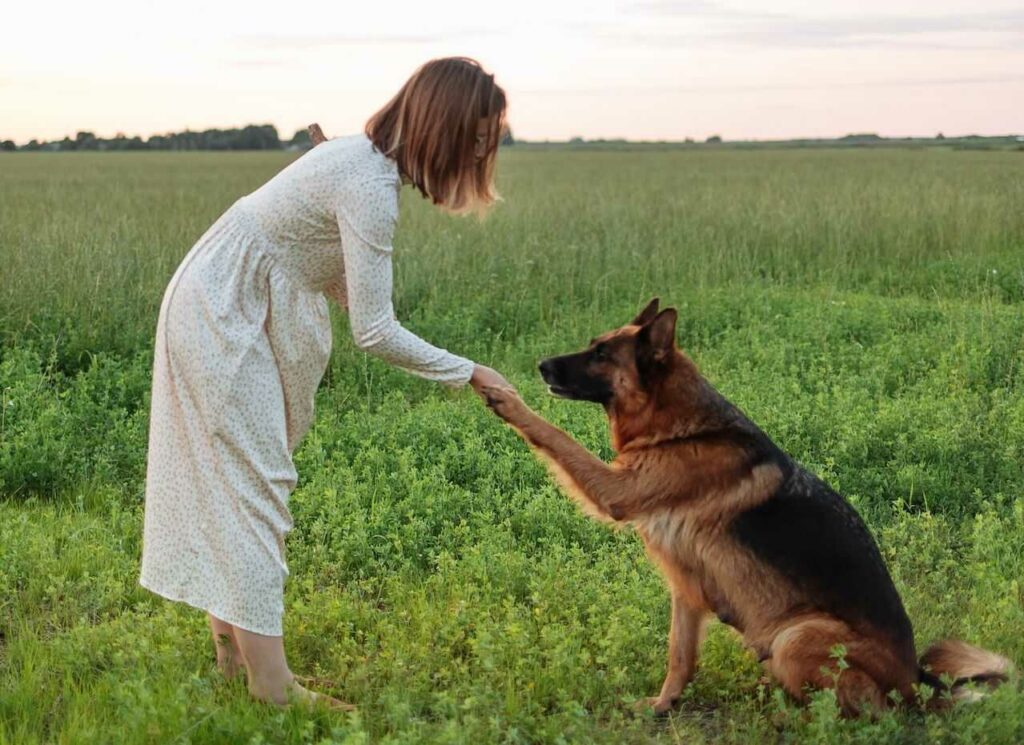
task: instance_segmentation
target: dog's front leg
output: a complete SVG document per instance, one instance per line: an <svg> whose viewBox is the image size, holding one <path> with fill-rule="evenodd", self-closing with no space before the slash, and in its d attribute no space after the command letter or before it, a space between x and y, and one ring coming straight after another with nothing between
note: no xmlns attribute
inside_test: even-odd
<svg viewBox="0 0 1024 745"><path fill-rule="evenodd" d="M595 517L615 521L627 520L635 515L640 502L640 490L638 480L634 473L609 466L587 450L565 433L539 416L524 403L514 389L488 387L483 390L489 407L516 430L520 435L548 464L555 477L566 492L580 503L583 508Z"/></svg>
<svg viewBox="0 0 1024 745"><path fill-rule="evenodd" d="M668 668L660 693L657 697L642 700L638 705L644 707L652 707L656 714L663 714L672 708L686 686L692 678L695 671L699 645L706 611L691 605L682 594L674 591L672 597L672 616L669 637Z"/></svg>

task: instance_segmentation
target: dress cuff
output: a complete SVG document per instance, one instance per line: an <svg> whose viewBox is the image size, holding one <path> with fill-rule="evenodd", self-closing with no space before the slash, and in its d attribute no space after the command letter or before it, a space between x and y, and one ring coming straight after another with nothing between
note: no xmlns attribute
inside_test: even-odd
<svg viewBox="0 0 1024 745"><path fill-rule="evenodd" d="M470 381L476 365L473 361L465 358L458 358L458 364L451 379L445 381L445 385L451 388L456 389L462 388Z"/></svg>

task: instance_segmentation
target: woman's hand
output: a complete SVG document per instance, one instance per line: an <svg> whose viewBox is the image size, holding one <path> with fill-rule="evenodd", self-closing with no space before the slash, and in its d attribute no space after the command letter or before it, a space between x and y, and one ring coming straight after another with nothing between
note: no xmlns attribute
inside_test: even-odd
<svg viewBox="0 0 1024 745"><path fill-rule="evenodd" d="M307 127L311 142L314 147L322 143L328 141L319 124L313 123Z"/></svg>
<svg viewBox="0 0 1024 745"><path fill-rule="evenodd" d="M476 364L470 380L470 384L479 395L486 401L487 397L484 392L483 388L505 388L514 390L513 386L499 373L491 368Z"/></svg>

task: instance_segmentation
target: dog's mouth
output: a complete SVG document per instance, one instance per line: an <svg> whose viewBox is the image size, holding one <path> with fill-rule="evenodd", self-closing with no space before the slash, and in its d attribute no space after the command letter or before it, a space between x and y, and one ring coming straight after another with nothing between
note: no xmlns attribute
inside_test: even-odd
<svg viewBox="0 0 1024 745"><path fill-rule="evenodd" d="M605 404L609 400L610 396L604 392L594 391L590 391L585 389L571 388L553 384L549 384L549 392L556 397L568 400L577 401L581 401Z"/></svg>
<svg viewBox="0 0 1024 745"><path fill-rule="evenodd" d="M548 370L542 371L542 377L547 385L550 393L555 396L566 399L574 399L577 397L572 388L562 385L557 381L557 377Z"/></svg>
<svg viewBox="0 0 1024 745"><path fill-rule="evenodd" d="M611 394L611 390L604 390L607 386L603 381L573 374L571 369L567 375L564 365L559 364L560 357L541 361L539 366L542 378L548 386L550 394L560 398L577 401L603 402L609 399Z"/></svg>
<svg viewBox="0 0 1024 745"><path fill-rule="evenodd" d="M554 396L567 399L572 399L577 398L571 389L552 384L549 387L549 392Z"/></svg>
<svg viewBox="0 0 1024 745"><path fill-rule="evenodd" d="M557 377L550 368L545 367L546 363L542 363L541 368L541 377L548 386L550 394L562 398L572 398L573 396L571 389L561 385L557 382Z"/></svg>

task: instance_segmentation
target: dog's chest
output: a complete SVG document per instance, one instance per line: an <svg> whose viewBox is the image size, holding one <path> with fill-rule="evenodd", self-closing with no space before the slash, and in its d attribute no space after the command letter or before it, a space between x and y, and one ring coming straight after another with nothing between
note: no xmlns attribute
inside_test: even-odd
<svg viewBox="0 0 1024 745"><path fill-rule="evenodd" d="M679 564L692 571L701 570L707 562L711 549L720 539L720 527L716 524L710 524L691 511L676 507L658 510L642 516L632 522L647 544L659 552L671 555Z"/></svg>
<svg viewBox="0 0 1024 745"><path fill-rule="evenodd" d="M703 520L697 515L677 508L653 512L634 521L634 526L643 539L650 554L660 566L671 582L677 573L698 586L709 608L723 619L733 614L722 592L719 574L727 560L721 525Z"/></svg>

